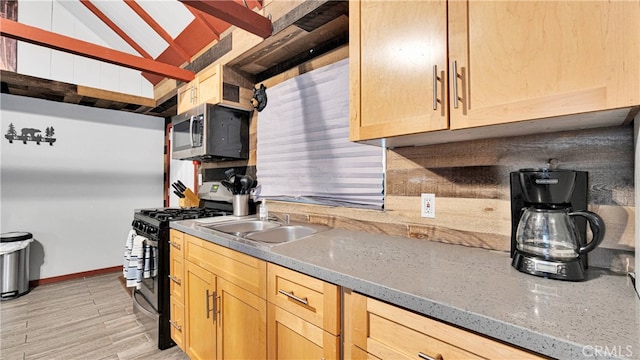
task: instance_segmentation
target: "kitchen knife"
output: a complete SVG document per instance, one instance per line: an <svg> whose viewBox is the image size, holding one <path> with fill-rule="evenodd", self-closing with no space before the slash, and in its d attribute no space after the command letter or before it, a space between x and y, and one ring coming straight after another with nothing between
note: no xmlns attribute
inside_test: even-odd
<svg viewBox="0 0 640 360"><path fill-rule="evenodd" d="M177 180L176 184L177 184L181 192L183 192L188 188L179 180Z"/></svg>
<svg viewBox="0 0 640 360"><path fill-rule="evenodd" d="M185 195L182 193L178 191L173 191L174 194L180 198L185 198Z"/></svg>
<svg viewBox="0 0 640 360"><path fill-rule="evenodd" d="M182 192L178 186L174 183L170 185L177 191L177 192L182 193Z"/></svg>

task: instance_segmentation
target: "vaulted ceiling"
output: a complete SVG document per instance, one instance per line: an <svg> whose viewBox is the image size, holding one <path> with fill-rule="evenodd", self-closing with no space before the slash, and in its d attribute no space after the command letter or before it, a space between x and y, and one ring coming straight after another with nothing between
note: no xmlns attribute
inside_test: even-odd
<svg viewBox="0 0 640 360"><path fill-rule="evenodd" d="M80 38L67 36L7 19L0 19L0 31L3 36L116 64L141 70L145 78L155 85L166 77L187 81L193 78L193 74L188 71L177 68L189 62L194 55L213 41L220 39L220 35L233 24L264 38L271 36L271 21L252 11L261 9L261 0L218 0L214 1L176 0L151 1L147 0L66 0L55 3L63 7L108 46L100 46Z"/></svg>
<svg viewBox="0 0 640 360"><path fill-rule="evenodd" d="M264 0L51 0L51 5L76 18L75 35L71 37L11 20L11 6L17 7L17 0L0 0L0 40L19 40L139 70L146 79L154 85L166 78L188 81L199 71L231 49L231 38L226 30L234 26L264 38L263 42L227 64L254 77L257 83L333 49L348 43L348 1L327 0L291 1L295 6L287 13L273 21L261 15ZM16 73L2 69L0 73L1 92L17 95L165 117L176 115L176 92L168 93L157 99L152 99L91 89L83 86ZM21 7L43 2L21 1Z"/></svg>

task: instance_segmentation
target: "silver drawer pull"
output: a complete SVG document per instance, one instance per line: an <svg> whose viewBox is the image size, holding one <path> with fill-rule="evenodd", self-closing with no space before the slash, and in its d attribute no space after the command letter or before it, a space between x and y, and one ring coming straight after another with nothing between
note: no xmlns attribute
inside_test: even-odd
<svg viewBox="0 0 640 360"><path fill-rule="evenodd" d="M181 331L181 326L177 324L178 323L172 320L170 320L170 325L178 331Z"/></svg>
<svg viewBox="0 0 640 360"><path fill-rule="evenodd" d="M181 250L181 245L179 243L175 242L169 241L169 244L174 247L178 250Z"/></svg>
<svg viewBox="0 0 640 360"><path fill-rule="evenodd" d="M167 276L174 282L179 285L181 285L181 280L178 278L172 275Z"/></svg>
<svg viewBox="0 0 640 360"><path fill-rule="evenodd" d="M292 292L288 292L284 290L280 289L277 292L284 295L305 305L308 305L308 299L306 298L301 298L297 296L294 295L293 290Z"/></svg>
<svg viewBox="0 0 640 360"><path fill-rule="evenodd" d="M436 354L436 356L434 357L429 356L421 352L418 353L418 358L425 360L443 360L443 358L441 354Z"/></svg>

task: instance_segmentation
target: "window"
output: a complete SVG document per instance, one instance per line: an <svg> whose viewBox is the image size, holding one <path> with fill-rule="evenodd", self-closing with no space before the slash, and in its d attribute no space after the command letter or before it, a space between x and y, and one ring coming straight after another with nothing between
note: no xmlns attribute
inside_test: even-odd
<svg viewBox="0 0 640 360"><path fill-rule="evenodd" d="M318 204L383 209L383 192L384 169L383 164L384 148L349 142L349 79L348 58L285 81L267 90L268 100L267 107L258 115L257 161L257 176L260 186L258 197Z"/></svg>

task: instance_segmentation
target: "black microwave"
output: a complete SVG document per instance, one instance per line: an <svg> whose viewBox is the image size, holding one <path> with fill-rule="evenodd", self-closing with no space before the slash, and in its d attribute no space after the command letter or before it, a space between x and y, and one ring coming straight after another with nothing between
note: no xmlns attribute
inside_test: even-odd
<svg viewBox="0 0 640 360"><path fill-rule="evenodd" d="M248 159L249 155L249 124L251 112L218 105L204 103L172 118L173 137L172 142L172 158L182 160L199 160L204 161Z"/></svg>

